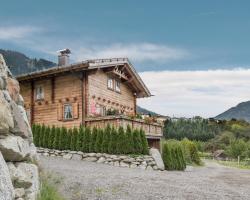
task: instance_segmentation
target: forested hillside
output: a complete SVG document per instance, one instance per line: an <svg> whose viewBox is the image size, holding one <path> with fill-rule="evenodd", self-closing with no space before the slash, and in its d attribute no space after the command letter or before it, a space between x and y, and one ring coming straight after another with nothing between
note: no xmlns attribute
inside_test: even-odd
<svg viewBox="0 0 250 200"><path fill-rule="evenodd" d="M56 64L50 61L43 59L38 59L34 58L34 59L28 57L22 53L16 51L6 50L0 49L0 54L2 54L5 60L11 71L14 75L17 75L29 72L31 72L48 68L55 66Z"/></svg>

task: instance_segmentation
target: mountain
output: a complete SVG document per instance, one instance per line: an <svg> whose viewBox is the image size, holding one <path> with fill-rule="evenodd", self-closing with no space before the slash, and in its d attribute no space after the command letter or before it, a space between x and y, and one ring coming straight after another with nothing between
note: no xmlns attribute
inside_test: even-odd
<svg viewBox="0 0 250 200"><path fill-rule="evenodd" d="M237 106L233 107L226 111L222 113L215 117L217 119L225 120L229 120L234 118L235 119L242 119L247 121L250 122L250 101L246 101L246 102L239 103Z"/></svg>
<svg viewBox="0 0 250 200"><path fill-rule="evenodd" d="M56 63L43 59L38 59L34 58L34 59L28 57L22 53L16 51L6 50L0 49L0 54L2 54L5 60L7 65L10 69L13 74L15 75L19 75L25 73L46 69L52 67L56 65Z"/></svg>
<svg viewBox="0 0 250 200"><path fill-rule="evenodd" d="M152 111L150 111L146 109L139 106L137 106L136 111L137 109L137 113L142 114L151 114L149 115L153 116L160 115Z"/></svg>

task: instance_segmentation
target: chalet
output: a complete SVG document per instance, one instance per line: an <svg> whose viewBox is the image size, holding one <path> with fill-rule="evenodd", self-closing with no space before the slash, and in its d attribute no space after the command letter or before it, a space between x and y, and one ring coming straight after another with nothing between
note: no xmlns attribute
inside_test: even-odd
<svg viewBox="0 0 250 200"><path fill-rule="evenodd" d="M93 127L103 127L110 124L116 127L121 126L125 127L129 124L133 128L144 128L146 135L150 146L159 147L162 134L162 125L155 123L145 123L144 120L136 119L136 102L137 98L151 97L151 93L141 79L131 63L127 58L100 59L88 60L72 64L69 63L69 48L61 51L58 57L58 66L53 67L45 70L19 75L17 78L20 84L21 93L24 99L26 111L31 124L36 123L60 126L71 127L83 125Z"/></svg>

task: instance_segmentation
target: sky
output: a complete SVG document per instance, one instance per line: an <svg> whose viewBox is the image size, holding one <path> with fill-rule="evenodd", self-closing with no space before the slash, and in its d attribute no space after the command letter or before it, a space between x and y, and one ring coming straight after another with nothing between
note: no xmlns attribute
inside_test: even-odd
<svg viewBox="0 0 250 200"><path fill-rule="evenodd" d="M213 117L243 101L250 100L250 12L250 1L246 0L237 1L229 0L211 0L207 1L199 0L179 1L162 0L149 1L131 0L121 1L113 0L97 1L73 0L75 1L57 0L51 1L47 0L39 1L26 0L22 1L13 0L7 1L0 0L1 5L0 20L0 48L20 51L31 57L43 58L57 62L57 49L70 48L72 52L71 62L81 61L85 59L119 57L128 57L135 67L154 96L150 98L139 99L137 103L141 106L164 115L180 117L191 117L197 115L204 117Z"/></svg>

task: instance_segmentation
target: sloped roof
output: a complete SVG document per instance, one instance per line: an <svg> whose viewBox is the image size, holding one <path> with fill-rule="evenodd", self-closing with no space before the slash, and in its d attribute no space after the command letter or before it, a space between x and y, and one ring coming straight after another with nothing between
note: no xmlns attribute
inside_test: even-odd
<svg viewBox="0 0 250 200"><path fill-rule="evenodd" d="M131 63L128 59L129 58L114 58L110 59L97 59L82 61L84 62L79 62L65 66L57 66L43 70L19 75L16 77L18 81L27 81L51 76L55 76L55 75L64 73L69 72L85 71L90 70L101 68L105 68L117 66L121 65L125 66L127 70L133 78L130 81L130 85L137 88L136 89L137 93L137 97L147 97L152 96L150 92Z"/></svg>

